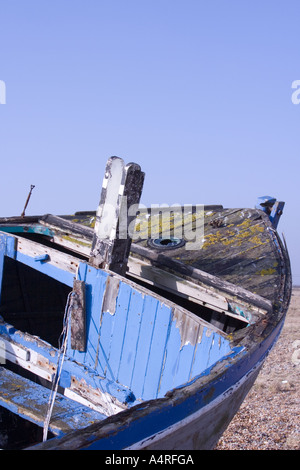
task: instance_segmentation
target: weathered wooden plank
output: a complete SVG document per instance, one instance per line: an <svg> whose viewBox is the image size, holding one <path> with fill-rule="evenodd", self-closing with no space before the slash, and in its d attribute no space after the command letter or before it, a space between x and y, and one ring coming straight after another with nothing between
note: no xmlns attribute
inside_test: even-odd
<svg viewBox="0 0 300 470"><path fill-rule="evenodd" d="M41 216L23 216L25 217L19 216L14 216L10 217L0 217L0 225L5 224L11 225L20 224L24 224L35 223L39 221L40 217Z"/></svg>
<svg viewBox="0 0 300 470"><path fill-rule="evenodd" d="M128 402L133 401L134 397L132 393L127 387L105 378L97 373L85 364L70 360L67 352L63 365L59 384L64 390L64 394L71 397L76 401L83 403L100 412L109 415L116 413L127 407ZM48 344L38 338L16 330L8 324L0 322L0 340L1 357L20 366L34 374L51 382L56 371L58 351L53 348ZM76 351L77 354L84 354Z"/></svg>
<svg viewBox="0 0 300 470"><path fill-rule="evenodd" d="M94 339L94 350L98 352L96 354L95 365L96 369L102 374L112 380L116 380L116 376L115 371L112 371L110 364L111 344L114 333L117 305L117 301L119 293L119 288L120 280L111 276L107 276L104 290L102 302L99 300L100 313L99 320L97 320L98 330L98 337ZM94 318L96 318L94 312L93 314ZM120 325L121 328L122 323Z"/></svg>
<svg viewBox="0 0 300 470"><path fill-rule="evenodd" d="M103 358L102 360L106 362L106 376L116 381L118 378L119 371L125 333L126 329L127 319L131 291L130 287L125 284L121 283L118 296L118 301L115 312L113 315L107 312L102 312L102 318L100 334L100 340L99 344L100 346L99 353ZM105 356L103 356L104 352L104 347L102 347L102 342L104 342L106 337L109 342L110 346L108 350L105 350ZM102 335L102 325L106 328L104 333ZM104 320L110 324L107 327Z"/></svg>
<svg viewBox="0 0 300 470"><path fill-rule="evenodd" d="M86 347L86 316L85 293L85 283L86 282L74 279L73 287L73 291L71 297L70 307L71 313L71 323L70 327L71 333L71 348L75 350L85 351Z"/></svg>
<svg viewBox="0 0 300 470"><path fill-rule="evenodd" d="M32 264L37 267L40 260L37 258L42 255L48 255L47 264L70 273L76 273L79 263L79 259L71 255L68 255L52 248L44 246L39 243L19 237L15 237L17 238L17 260L18 258L18 253L33 258L34 262ZM41 264L42 267L42 261Z"/></svg>
<svg viewBox="0 0 300 470"><path fill-rule="evenodd" d="M178 363L181 350L181 338L179 330L174 321L172 321L170 327L170 331L167 343L165 359L161 373L158 390L158 396L164 396L167 392L173 388L176 382L177 372ZM189 366L187 364L187 369Z"/></svg>
<svg viewBox="0 0 300 470"><path fill-rule="evenodd" d="M154 253L150 249L139 246L135 246L132 252L147 261L152 265L163 270L167 278L169 272L173 275L178 276L178 281L191 280L195 285L199 285L207 289L209 294L211 289L214 293L225 296L228 299L233 297L240 302L245 302L253 306L269 312L272 307L271 303L262 297L252 293L237 284L232 284L220 278L202 270L197 269L192 266L185 264L161 254Z"/></svg>
<svg viewBox="0 0 300 470"><path fill-rule="evenodd" d="M46 214L45 216L39 218L38 222L62 233L65 232L75 234L84 238L89 239L92 237L93 231L92 229L83 225L78 223L74 223L72 220L68 220L67 218L55 215L50 214Z"/></svg>
<svg viewBox="0 0 300 470"><path fill-rule="evenodd" d="M195 355L193 364L190 375L190 380L196 376L200 373L205 370L225 356L231 352L232 345L230 343L229 338L222 335L217 332L213 331L209 328L205 327L204 328L200 328L199 340L195 351Z"/></svg>
<svg viewBox="0 0 300 470"><path fill-rule="evenodd" d="M159 302L156 298L149 295L145 295L141 322L138 341L136 351L136 359L137 357L131 379L131 383L130 387L138 399L143 397L144 382L147 371L147 367L151 348L151 343L157 310L159 306Z"/></svg>
<svg viewBox="0 0 300 470"><path fill-rule="evenodd" d="M193 316L175 308L166 347L166 356L162 373L160 384L159 396L163 396L167 391L190 381L206 369L209 365L218 360L230 351L230 343L228 338L221 334L205 326Z"/></svg>
<svg viewBox="0 0 300 470"><path fill-rule="evenodd" d="M228 303L225 297L200 286L192 282L183 279L177 275L169 273L163 270L139 260L129 259L129 271L131 275L134 275L147 282L165 289L178 295L182 295L189 299L204 304L208 304L221 310L228 310Z"/></svg>
<svg viewBox="0 0 300 470"><path fill-rule="evenodd" d="M176 379L174 385L177 386L187 383L189 379L194 357L196 345L187 344L179 350L177 359L176 363L176 367L174 371L176 375L175 375L174 379Z"/></svg>
<svg viewBox="0 0 300 470"><path fill-rule="evenodd" d="M261 259L267 265L271 265L277 258L276 254L270 245L270 243L260 247L254 246L248 247L241 251L237 251L236 253L232 253L232 256L224 255L222 258L222 253L216 253L213 260L215 262L213 263L211 258L202 257L198 259L197 263L195 263L195 267L202 270L206 270L209 269L210 274L215 274L221 276L224 274L225 276L227 272L233 272L240 265L244 263L251 263L255 268L255 263Z"/></svg>
<svg viewBox="0 0 300 470"><path fill-rule="evenodd" d="M243 210L237 209L232 211L226 210L220 211L212 216L207 216L207 212L205 213L204 224L204 238L202 247L199 251L189 250L185 248L173 250L168 252L168 257L173 258L180 259L182 263L187 263L195 266L198 259L201 260L206 257L211 260L212 265L215 257L218 252L223 251L225 256L234 255L233 245L237 248L243 244L243 246L240 251L243 251L250 238L254 243L256 238L259 240L262 236L269 238L266 234L264 236L265 228L264 221L256 210ZM141 240L136 244L146 246L146 240ZM213 222L220 221L222 225L214 227Z"/></svg>
<svg viewBox="0 0 300 470"><path fill-rule="evenodd" d="M199 339L196 346L194 358L192 366L190 373L190 380L200 373L198 372L206 370L209 364L209 356L207 353L210 349L212 341L212 331L206 327L200 326L199 333Z"/></svg>
<svg viewBox="0 0 300 470"><path fill-rule="evenodd" d="M172 318L172 309L165 305L159 303L155 319L154 329L153 329L150 348L145 379L144 382L143 397L145 400L157 397L159 389L161 374L165 359L165 346L168 338L170 325Z"/></svg>
<svg viewBox="0 0 300 470"><path fill-rule="evenodd" d="M268 230L270 223L268 219L261 211L252 210L240 210L233 213L229 211L222 211L224 216L221 220L225 221L224 225L219 227L214 228L209 224L205 223L205 236L207 240L204 244L202 249L197 255L196 259L192 260L191 264L197 268L219 277L230 283L240 285L251 292L258 294L265 297L270 300L273 300L277 282L279 282L278 274L274 268L279 256L277 250L272 246L270 234ZM273 278L267 292L265 290L265 282L259 275L259 271L264 272L272 272ZM180 256L182 263L189 263L189 254L184 253ZM269 289L273 284L273 294Z"/></svg>
<svg viewBox="0 0 300 470"><path fill-rule="evenodd" d="M142 317L144 301L145 296L134 289L131 294L127 318L126 330L124 333L124 338L122 352L120 359L120 365L118 375L118 381L121 383L127 383L131 384L133 372L135 364L140 359L137 355L137 351L139 339L141 321Z"/></svg>
<svg viewBox="0 0 300 470"><path fill-rule="evenodd" d="M181 325L178 325L174 318L170 327L170 331L166 347L166 354L159 385L159 396L163 396L166 392L180 384L187 382L189 378L190 370L192 366L195 344L182 344L183 339L181 336L180 329ZM197 325L197 330L199 329L199 325Z"/></svg>
<svg viewBox="0 0 300 470"><path fill-rule="evenodd" d="M43 428L48 408L49 397L50 391L40 385L18 375L0 366L0 379L1 383L0 404L14 413L42 427ZM102 421L106 416L76 402L66 398L62 394L57 394L50 422L49 430L59 436L63 435L73 430L83 428L94 422Z"/></svg>
<svg viewBox="0 0 300 470"><path fill-rule="evenodd" d="M104 377L104 372L105 364L99 363L99 359L97 353L97 347L99 340L99 334L101 323L101 308L105 291L108 274L102 271L98 273L96 269L86 268L89 266L84 263L80 263L78 274L79 279L85 282L86 288L86 309L87 313L86 324L87 343L85 352L77 351L73 351L70 346L68 349L68 353L72 358L80 363L84 363L94 369L96 368Z"/></svg>
<svg viewBox="0 0 300 470"><path fill-rule="evenodd" d="M115 157L111 157L108 161L102 187L101 197L97 212L95 228L90 258L90 262L92 265L113 271L123 275L125 274L132 238L129 228L135 218L135 215L130 216L129 208L138 205L143 187L144 176L138 164L131 163L125 166L122 159Z"/></svg>
<svg viewBox="0 0 300 470"><path fill-rule="evenodd" d="M213 270L214 266L214 261L217 259L229 260L234 256L241 256L250 249L260 250L262 247L267 249L270 241L269 237L263 231L262 233L263 227L259 225L252 226L253 231L240 231L234 236L227 236L226 233L223 234L219 231L213 234L209 234L206 238L207 242L204 243L202 251L198 255L195 265L202 263L206 260L211 263Z"/></svg>

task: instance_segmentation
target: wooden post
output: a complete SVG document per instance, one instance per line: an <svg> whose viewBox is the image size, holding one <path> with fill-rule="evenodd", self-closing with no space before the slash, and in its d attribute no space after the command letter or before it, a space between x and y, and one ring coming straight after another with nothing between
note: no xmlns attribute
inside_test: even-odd
<svg viewBox="0 0 300 470"><path fill-rule="evenodd" d="M123 160L117 157L111 157L107 162L105 175L103 181L100 202L97 210L95 227L90 258L89 262L94 266L113 271L121 275L125 275L132 238L129 228L136 216L128 216L129 208L139 203L140 199L145 175L141 170L140 166L134 163L130 163L125 166Z"/></svg>
<svg viewBox="0 0 300 470"><path fill-rule="evenodd" d="M70 306L71 310L71 349L82 351L85 351L86 347L86 319L85 296L85 281L74 280L73 289Z"/></svg>

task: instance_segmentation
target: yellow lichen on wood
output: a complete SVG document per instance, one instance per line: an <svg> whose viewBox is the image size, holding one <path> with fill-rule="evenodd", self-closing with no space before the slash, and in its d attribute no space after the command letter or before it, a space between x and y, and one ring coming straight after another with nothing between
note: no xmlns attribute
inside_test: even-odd
<svg viewBox="0 0 300 470"><path fill-rule="evenodd" d="M62 236L63 239L72 243L73 243L83 246L87 246L87 247L91 246L91 243L89 242L85 242L81 240L77 239L74 238L66 235Z"/></svg>
<svg viewBox="0 0 300 470"><path fill-rule="evenodd" d="M267 269L263 269L259 271L256 272L256 274L261 276L272 275L276 273L276 269L274 268L269 268Z"/></svg>
<svg viewBox="0 0 300 470"><path fill-rule="evenodd" d="M236 229L232 231L233 224L230 225L231 230L228 230L229 225L226 230L221 232L219 230L214 233L210 233L205 235L205 240L203 244L203 249L205 249L216 244L221 244L225 246L240 246L247 240L252 243L256 245L260 245L266 243L266 240L262 239L260 235L264 232L264 228L259 225L251 225L251 221L247 219L241 223L236 225Z"/></svg>

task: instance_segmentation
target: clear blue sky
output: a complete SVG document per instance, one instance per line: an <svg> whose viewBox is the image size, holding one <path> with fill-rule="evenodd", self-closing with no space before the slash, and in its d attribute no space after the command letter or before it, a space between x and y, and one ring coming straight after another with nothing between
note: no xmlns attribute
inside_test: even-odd
<svg viewBox="0 0 300 470"><path fill-rule="evenodd" d="M1 161L0 216L20 215L31 184L36 185L26 214L54 213L60 214L97 208L106 160L109 156L116 155L140 164L146 174L142 203L146 204L201 203L222 204L226 207L253 207L258 196L270 195L287 202L278 230L284 233L289 246L295 283L300 283L299 228L299 192L300 106L292 103L292 82L300 79L300 0L4 0L0 0L0 79L6 84L6 104L0 104L0 147Z"/></svg>

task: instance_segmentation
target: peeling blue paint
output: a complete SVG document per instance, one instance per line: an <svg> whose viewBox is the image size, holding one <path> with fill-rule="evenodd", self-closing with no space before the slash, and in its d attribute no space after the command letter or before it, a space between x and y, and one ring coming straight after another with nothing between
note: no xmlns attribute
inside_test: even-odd
<svg viewBox="0 0 300 470"><path fill-rule="evenodd" d="M16 225L6 226L2 225L1 227L1 231L3 232L16 234L21 233L32 233L39 234L47 236L52 237L54 236L54 232L50 229L49 228L42 225Z"/></svg>
<svg viewBox="0 0 300 470"><path fill-rule="evenodd" d="M129 388L137 398L145 400L163 396L168 390L191 380L212 364L230 352L231 348L229 339L202 326L196 344L182 344L181 332L173 318L173 307L166 305L149 293L142 293L122 280L119 284L114 315L109 312L100 310L109 275L105 272L89 266L86 270L81 262L78 272L81 280L86 281L87 291L87 347L86 352L72 351L69 343L68 350L68 355L78 362L85 364L94 369L97 373L106 378Z"/></svg>

